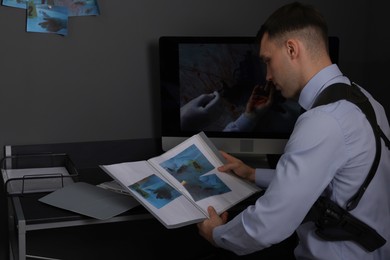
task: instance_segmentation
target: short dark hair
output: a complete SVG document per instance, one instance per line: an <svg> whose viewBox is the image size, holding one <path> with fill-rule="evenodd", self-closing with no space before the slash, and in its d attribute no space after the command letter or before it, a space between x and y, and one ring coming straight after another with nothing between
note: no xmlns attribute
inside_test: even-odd
<svg viewBox="0 0 390 260"><path fill-rule="evenodd" d="M270 38L280 36L288 32L297 31L305 28L312 27L320 34L326 44L328 40L328 29L326 21L322 14L318 10L312 6L303 4L299 2L293 2L283 6L278 9L272 14L269 17L261 27L258 32L256 37L259 43L263 37L264 33L268 33Z"/></svg>

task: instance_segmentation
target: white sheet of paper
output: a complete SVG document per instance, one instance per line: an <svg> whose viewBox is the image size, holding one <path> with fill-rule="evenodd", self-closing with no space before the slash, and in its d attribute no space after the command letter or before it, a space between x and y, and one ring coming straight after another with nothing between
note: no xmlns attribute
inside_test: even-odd
<svg viewBox="0 0 390 260"><path fill-rule="evenodd" d="M98 219L105 220L120 214L139 205L139 202L130 196L121 194L101 188L91 184L82 182L77 182L55 191L39 199L41 202L60 208Z"/></svg>

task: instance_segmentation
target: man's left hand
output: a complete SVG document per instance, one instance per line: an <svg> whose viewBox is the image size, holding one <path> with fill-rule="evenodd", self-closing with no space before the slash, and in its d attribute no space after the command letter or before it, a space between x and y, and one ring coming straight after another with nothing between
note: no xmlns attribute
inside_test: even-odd
<svg viewBox="0 0 390 260"><path fill-rule="evenodd" d="M204 221L197 224L198 230L199 230L199 234L212 244L216 247L216 245L213 238L213 229L218 226L222 225L226 223L228 219L228 212L224 212L220 215L218 215L214 208L210 205L208 208L209 219L204 220Z"/></svg>

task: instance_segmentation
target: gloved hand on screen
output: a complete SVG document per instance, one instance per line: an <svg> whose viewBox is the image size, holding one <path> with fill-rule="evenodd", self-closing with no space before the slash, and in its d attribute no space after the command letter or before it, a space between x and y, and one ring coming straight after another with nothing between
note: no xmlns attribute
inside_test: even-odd
<svg viewBox="0 0 390 260"><path fill-rule="evenodd" d="M220 95L216 90L212 93L208 94L203 94L193 99L186 104L182 106L180 110L181 122L181 126L182 130L195 131L199 131L216 119L218 115L218 106L220 99Z"/></svg>

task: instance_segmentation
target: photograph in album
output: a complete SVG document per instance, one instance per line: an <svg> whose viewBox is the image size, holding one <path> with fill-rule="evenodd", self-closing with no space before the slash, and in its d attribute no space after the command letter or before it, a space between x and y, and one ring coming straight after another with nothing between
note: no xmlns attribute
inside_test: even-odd
<svg viewBox="0 0 390 260"><path fill-rule="evenodd" d="M177 191L171 186L156 175L151 175L128 187L133 190L142 196L146 200L151 204L157 208L160 208L172 201L181 195L178 191Z"/></svg>
<svg viewBox="0 0 390 260"><path fill-rule="evenodd" d="M187 149L168 160L160 164L164 169L172 175L175 179L181 183L195 201L211 196L224 193L230 191L229 187L219 179L216 174L204 175L214 169L214 167L195 145L191 145Z"/></svg>

